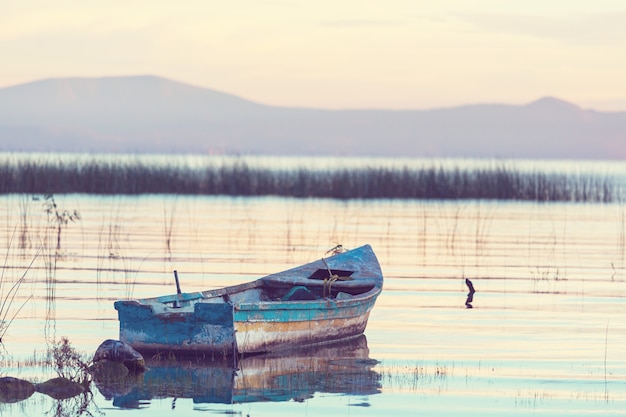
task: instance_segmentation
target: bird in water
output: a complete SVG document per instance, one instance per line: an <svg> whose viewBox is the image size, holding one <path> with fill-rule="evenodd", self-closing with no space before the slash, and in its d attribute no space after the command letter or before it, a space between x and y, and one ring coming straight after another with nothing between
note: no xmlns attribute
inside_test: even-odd
<svg viewBox="0 0 626 417"><path fill-rule="evenodd" d="M466 284L469 290L465 304L467 308L473 308L472 304L473 300L473 296L475 292L474 286L470 280L466 278L465 280L465 284Z"/></svg>

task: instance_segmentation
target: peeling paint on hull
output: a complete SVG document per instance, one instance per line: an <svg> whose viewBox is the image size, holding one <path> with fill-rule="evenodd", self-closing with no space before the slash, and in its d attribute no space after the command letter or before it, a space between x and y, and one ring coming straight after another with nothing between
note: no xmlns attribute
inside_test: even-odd
<svg viewBox="0 0 626 417"><path fill-rule="evenodd" d="M271 351L276 351L294 345L302 346L333 342L342 339L357 336L363 333L367 324L369 313L360 317L341 319L333 319L316 321L292 322L240 322L235 324L238 350L241 353L249 353Z"/></svg>
<svg viewBox="0 0 626 417"><path fill-rule="evenodd" d="M259 279L250 283L199 293L180 294L149 299L116 302L120 324L120 339L140 351L216 352L225 355L273 351L298 346L321 344L358 336L364 332L370 313L382 288L383 277L377 260L369 244L354 250ZM327 265L334 270L351 276L343 282L334 282L331 294L317 295L322 289L327 292L326 283L316 275L326 272ZM289 300L294 288L302 288L315 299L303 300Z"/></svg>

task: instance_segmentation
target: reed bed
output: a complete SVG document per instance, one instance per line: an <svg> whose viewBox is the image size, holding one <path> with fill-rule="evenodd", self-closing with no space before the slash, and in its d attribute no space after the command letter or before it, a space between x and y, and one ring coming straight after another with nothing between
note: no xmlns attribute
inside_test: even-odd
<svg viewBox="0 0 626 417"><path fill-rule="evenodd" d="M278 196L302 198L362 199L484 199L533 201L544 202L613 202L622 200L620 187L611 176L522 170L504 163L481 167L453 166L446 164L415 167L403 166L353 166L318 169L307 167L266 167L249 164L243 158L220 164L165 164L150 163L140 159L99 159L95 157L78 159L65 158L40 160L24 158L17 160L8 159L0 160L0 194L57 194L78 193L112 195L167 194L244 196Z"/></svg>

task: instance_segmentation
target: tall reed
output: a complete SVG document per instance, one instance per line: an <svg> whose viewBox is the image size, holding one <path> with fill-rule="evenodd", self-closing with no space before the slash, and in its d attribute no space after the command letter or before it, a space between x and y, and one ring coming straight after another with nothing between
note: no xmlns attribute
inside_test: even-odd
<svg viewBox="0 0 626 417"><path fill-rule="evenodd" d="M20 305L15 305L19 290L26 278L27 274L33 265L38 256L40 251L37 251L19 279L11 282L5 274L9 269L8 260L10 251L12 244L13 238L12 236L9 242L4 261L0 274L0 344L2 344L4 337L14 320L25 305L32 298L32 294Z"/></svg>
<svg viewBox="0 0 626 417"><path fill-rule="evenodd" d="M94 160L36 160L0 161L0 194L13 193L42 194L77 193L100 194L168 194L254 196L274 195L278 196L331 198L336 199L488 199L538 201L613 202L622 199L619 185L609 177L593 175L577 175L539 171L530 172L501 164L496 166L467 168L446 165L412 168L405 166L338 167L324 170L308 168L270 168L251 166L243 159L228 164L184 165L151 164L138 160L131 162L124 160Z"/></svg>

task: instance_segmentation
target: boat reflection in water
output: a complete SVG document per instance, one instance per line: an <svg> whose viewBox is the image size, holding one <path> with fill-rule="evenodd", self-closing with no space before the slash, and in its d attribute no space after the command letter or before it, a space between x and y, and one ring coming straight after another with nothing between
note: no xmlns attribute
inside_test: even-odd
<svg viewBox="0 0 626 417"><path fill-rule="evenodd" d="M122 408L136 408L146 404L150 399L169 398L192 398L194 403L216 403L227 404L292 400L303 401L313 397L315 393L331 393L357 395L370 395L380 393L380 376L374 369L378 361L369 358L366 336L362 335L355 339L331 345L246 357L240 360L235 370L230 362L209 362L205 361L156 359L147 360L147 371L134 376L128 375L122 378L104 378L96 381L96 385L105 398L113 400L113 405Z"/></svg>

